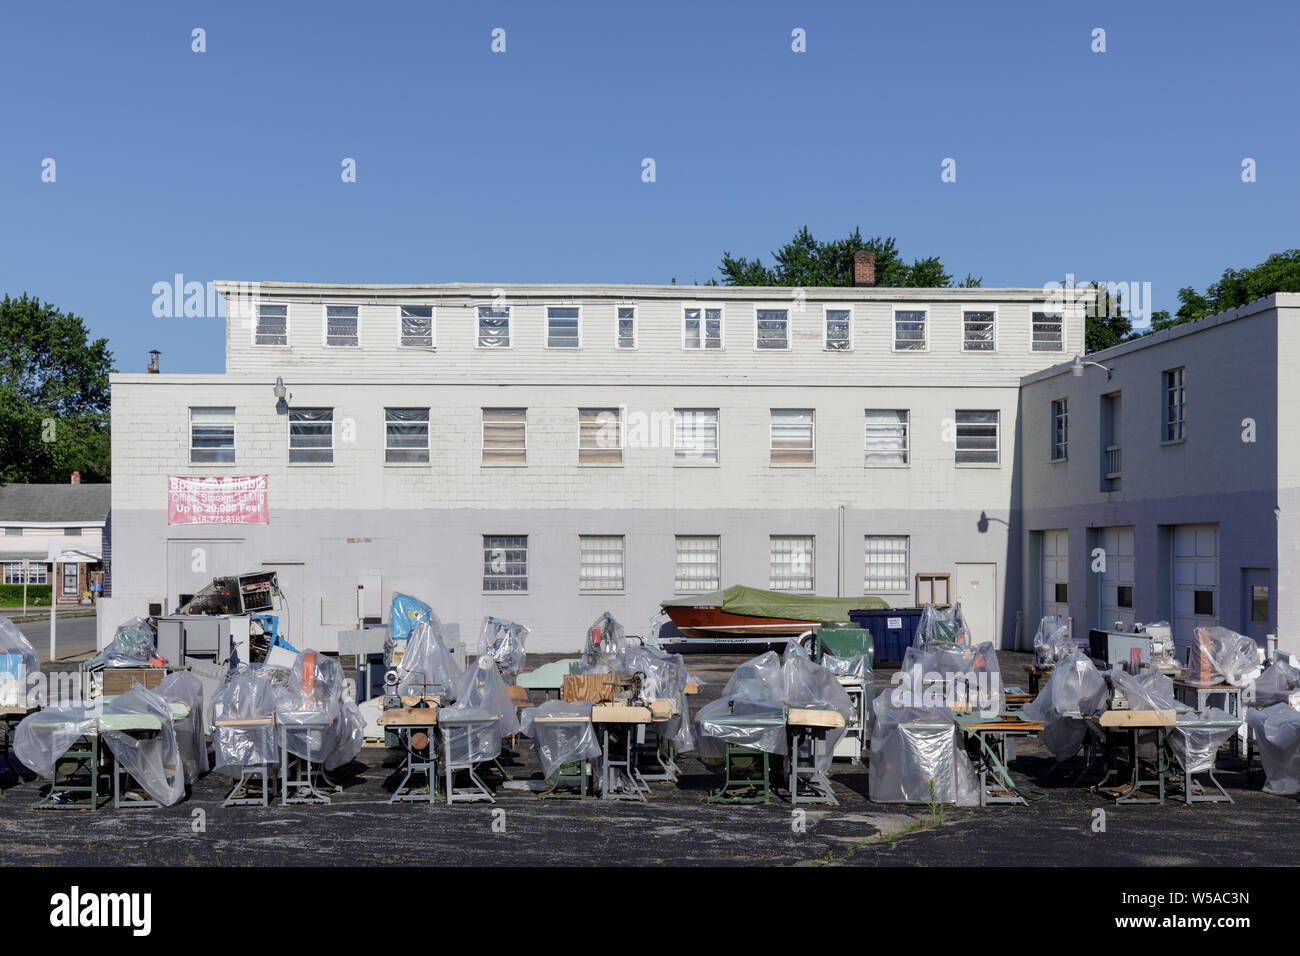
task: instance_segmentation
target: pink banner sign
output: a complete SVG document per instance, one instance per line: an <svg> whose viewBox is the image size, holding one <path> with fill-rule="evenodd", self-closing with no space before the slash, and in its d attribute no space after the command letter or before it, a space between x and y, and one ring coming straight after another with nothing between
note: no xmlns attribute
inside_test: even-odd
<svg viewBox="0 0 1300 956"><path fill-rule="evenodd" d="M267 475L243 477L225 476L202 477L168 476L168 524L269 524L268 489Z"/></svg>

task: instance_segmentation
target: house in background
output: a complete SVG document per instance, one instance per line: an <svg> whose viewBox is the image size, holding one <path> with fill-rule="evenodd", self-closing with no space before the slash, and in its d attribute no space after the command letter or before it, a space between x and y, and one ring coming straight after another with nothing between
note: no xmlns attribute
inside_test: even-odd
<svg viewBox="0 0 1300 956"><path fill-rule="evenodd" d="M111 501L111 486L107 484L81 484L79 472L74 472L69 484L11 484L0 487L0 561L4 584L23 584L41 585L54 584L59 606L80 604L87 594L95 595L103 580L103 545L105 525ZM51 543L60 547L57 562L49 561Z"/></svg>

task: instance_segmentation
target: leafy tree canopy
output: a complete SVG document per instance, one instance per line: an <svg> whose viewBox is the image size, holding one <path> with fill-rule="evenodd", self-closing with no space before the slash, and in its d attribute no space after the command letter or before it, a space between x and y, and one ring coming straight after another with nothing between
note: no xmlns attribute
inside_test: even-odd
<svg viewBox="0 0 1300 956"><path fill-rule="evenodd" d="M110 387L109 376L114 367L106 338L92 340L82 319L25 294L0 300L0 482L63 483L74 470L81 471L83 482L109 481L111 459L109 432Z"/></svg>

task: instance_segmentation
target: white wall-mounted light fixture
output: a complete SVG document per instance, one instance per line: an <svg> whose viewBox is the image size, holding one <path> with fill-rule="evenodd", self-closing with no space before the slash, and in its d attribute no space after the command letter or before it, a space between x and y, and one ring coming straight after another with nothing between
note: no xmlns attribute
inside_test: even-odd
<svg viewBox="0 0 1300 956"><path fill-rule="evenodd" d="M1112 369L1098 363L1090 361L1084 361L1081 354L1077 352L1070 369L1070 372L1073 377L1081 377L1086 366L1094 366L1103 370L1107 373L1108 381L1112 376Z"/></svg>
<svg viewBox="0 0 1300 956"><path fill-rule="evenodd" d="M282 400L286 397L287 391L282 378L278 375L273 390L273 394L277 400Z"/></svg>

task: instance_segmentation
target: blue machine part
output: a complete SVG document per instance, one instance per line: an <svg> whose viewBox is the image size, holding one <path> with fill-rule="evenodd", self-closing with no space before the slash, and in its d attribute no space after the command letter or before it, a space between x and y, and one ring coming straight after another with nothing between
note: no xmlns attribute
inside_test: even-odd
<svg viewBox="0 0 1300 956"><path fill-rule="evenodd" d="M432 624L433 619L430 605L404 594L397 593L393 597L390 609L389 638L394 641L407 639L420 619Z"/></svg>

